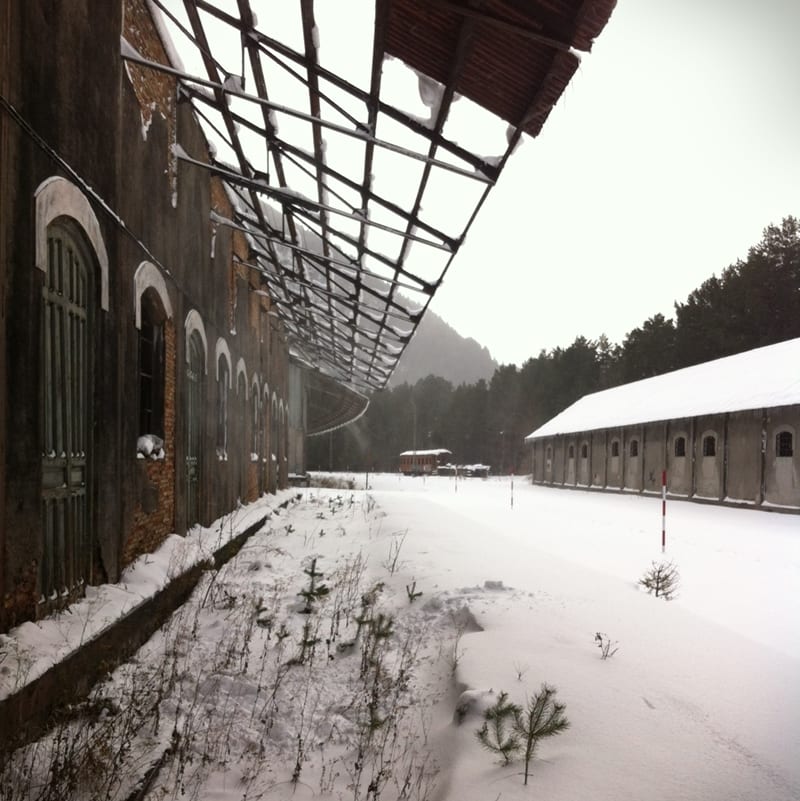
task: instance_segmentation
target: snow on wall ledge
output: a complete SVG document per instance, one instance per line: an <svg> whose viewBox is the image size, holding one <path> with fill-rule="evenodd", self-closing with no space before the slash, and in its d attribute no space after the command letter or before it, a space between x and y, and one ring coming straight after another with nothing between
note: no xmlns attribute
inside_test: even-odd
<svg viewBox="0 0 800 801"><path fill-rule="evenodd" d="M36 622L25 622L5 634L0 634L0 652L3 658L0 673L0 702L17 692L155 595L170 582L196 565L213 559L214 553L262 517L272 513L293 494L292 490L283 490L242 507L212 523L209 527L195 526L183 537L173 534L154 552L142 555L125 570L118 583L87 587L85 597L62 612Z"/></svg>
<svg viewBox="0 0 800 801"><path fill-rule="evenodd" d="M594 393L583 397L526 437L527 442L542 437L711 414L800 404L800 338L797 338Z"/></svg>

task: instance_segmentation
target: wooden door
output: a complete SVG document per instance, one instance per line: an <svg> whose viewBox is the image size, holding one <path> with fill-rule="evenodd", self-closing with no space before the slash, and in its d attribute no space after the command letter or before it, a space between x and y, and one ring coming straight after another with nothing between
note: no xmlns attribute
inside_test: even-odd
<svg viewBox="0 0 800 801"><path fill-rule="evenodd" d="M48 231L48 259L43 298L41 333L41 414L43 433L42 468L42 515L44 543L39 573L41 602L55 606L80 590L90 575L91 559L89 512L91 479L91 418L92 380L90 343L92 301L91 262L85 250L67 228L55 224Z"/></svg>

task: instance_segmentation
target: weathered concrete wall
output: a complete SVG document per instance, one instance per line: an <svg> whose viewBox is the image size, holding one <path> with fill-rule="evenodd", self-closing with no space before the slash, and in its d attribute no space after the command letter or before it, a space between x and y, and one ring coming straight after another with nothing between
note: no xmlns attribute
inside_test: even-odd
<svg viewBox="0 0 800 801"><path fill-rule="evenodd" d="M565 444L565 465L564 484L574 486L577 481L577 457L578 441L575 436L566 437Z"/></svg>
<svg viewBox="0 0 800 801"><path fill-rule="evenodd" d="M595 487L605 487L607 483L607 432L591 432L591 485Z"/></svg>
<svg viewBox="0 0 800 801"><path fill-rule="evenodd" d="M739 501L756 504L761 502L762 436L763 412L759 410L730 413L728 421L727 459L727 479L726 496L733 502Z"/></svg>
<svg viewBox="0 0 800 801"><path fill-rule="evenodd" d="M641 426L625 428L624 442L626 447L620 452L624 453L624 488L628 490L642 490L643 453L642 442L643 430Z"/></svg>
<svg viewBox="0 0 800 801"><path fill-rule="evenodd" d="M798 434L800 430L800 405L769 410L766 419L766 444L764 468L765 502L780 506L800 506L800 454L798 454ZM777 452L777 436L782 430L792 434L793 452L792 456L779 456Z"/></svg>
<svg viewBox="0 0 800 801"><path fill-rule="evenodd" d="M623 468L624 464L624 453L625 445L623 429L615 428L608 432L606 460L607 468L607 472L606 487L610 489L619 489L623 488L624 476Z"/></svg>
<svg viewBox="0 0 800 801"><path fill-rule="evenodd" d="M576 454L578 468L577 473L577 484L586 487L590 485L591 481L591 467L590 469L591 460L590 451L591 451L589 435L581 435L578 439Z"/></svg>
<svg viewBox="0 0 800 801"><path fill-rule="evenodd" d="M667 466L668 474L667 478L668 492L674 495L688 497L692 490L693 456L691 433L691 428L687 421L678 421L669 423L668 431Z"/></svg>
<svg viewBox="0 0 800 801"><path fill-rule="evenodd" d="M566 452L566 441L564 437L559 437L553 439L553 451L554 455L553 462L553 484L565 484Z"/></svg>
<svg viewBox="0 0 800 801"><path fill-rule="evenodd" d="M644 460L643 481L643 491L661 493L662 481L662 473L666 468L665 440L666 436L666 423L652 423L643 428L643 456Z"/></svg>
<svg viewBox="0 0 800 801"><path fill-rule="evenodd" d="M695 463L694 495L702 499L718 500L722 498L722 482L724 443L722 438L723 430L723 415L711 417L698 417L695 421ZM713 454L705 453L707 442L709 449L713 445Z"/></svg>

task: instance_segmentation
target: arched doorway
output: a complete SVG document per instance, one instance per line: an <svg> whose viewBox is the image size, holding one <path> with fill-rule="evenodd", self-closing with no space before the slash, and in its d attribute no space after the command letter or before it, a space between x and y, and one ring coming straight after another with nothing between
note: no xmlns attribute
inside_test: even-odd
<svg viewBox="0 0 800 801"><path fill-rule="evenodd" d="M44 283L41 329L41 415L43 434L42 465L42 510L44 542L39 574L41 602L58 604L80 589L90 577L91 560L90 509L93 457L92 449L93 350L91 346L94 317L93 264L88 251L70 225L57 221L47 227L47 260Z"/></svg>

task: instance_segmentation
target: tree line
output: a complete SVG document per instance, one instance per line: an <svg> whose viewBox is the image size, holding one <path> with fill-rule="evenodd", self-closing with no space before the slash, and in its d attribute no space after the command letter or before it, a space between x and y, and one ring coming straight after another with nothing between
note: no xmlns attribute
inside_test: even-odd
<svg viewBox="0 0 800 801"><path fill-rule="evenodd" d="M308 464L311 469L396 471L398 453L408 449L449 448L458 464L489 463L494 473L528 472L530 455L523 438L585 394L800 336L800 220L790 216L764 230L761 241L749 249L747 257L706 280L681 303L676 301L674 319L656 314L628 333L621 344L612 344L604 335L593 341L579 335L569 347L543 351L518 366L511 364L498 367L490 380L456 386L431 374L412 386L406 383L374 394L364 417L330 434L308 438Z"/></svg>

